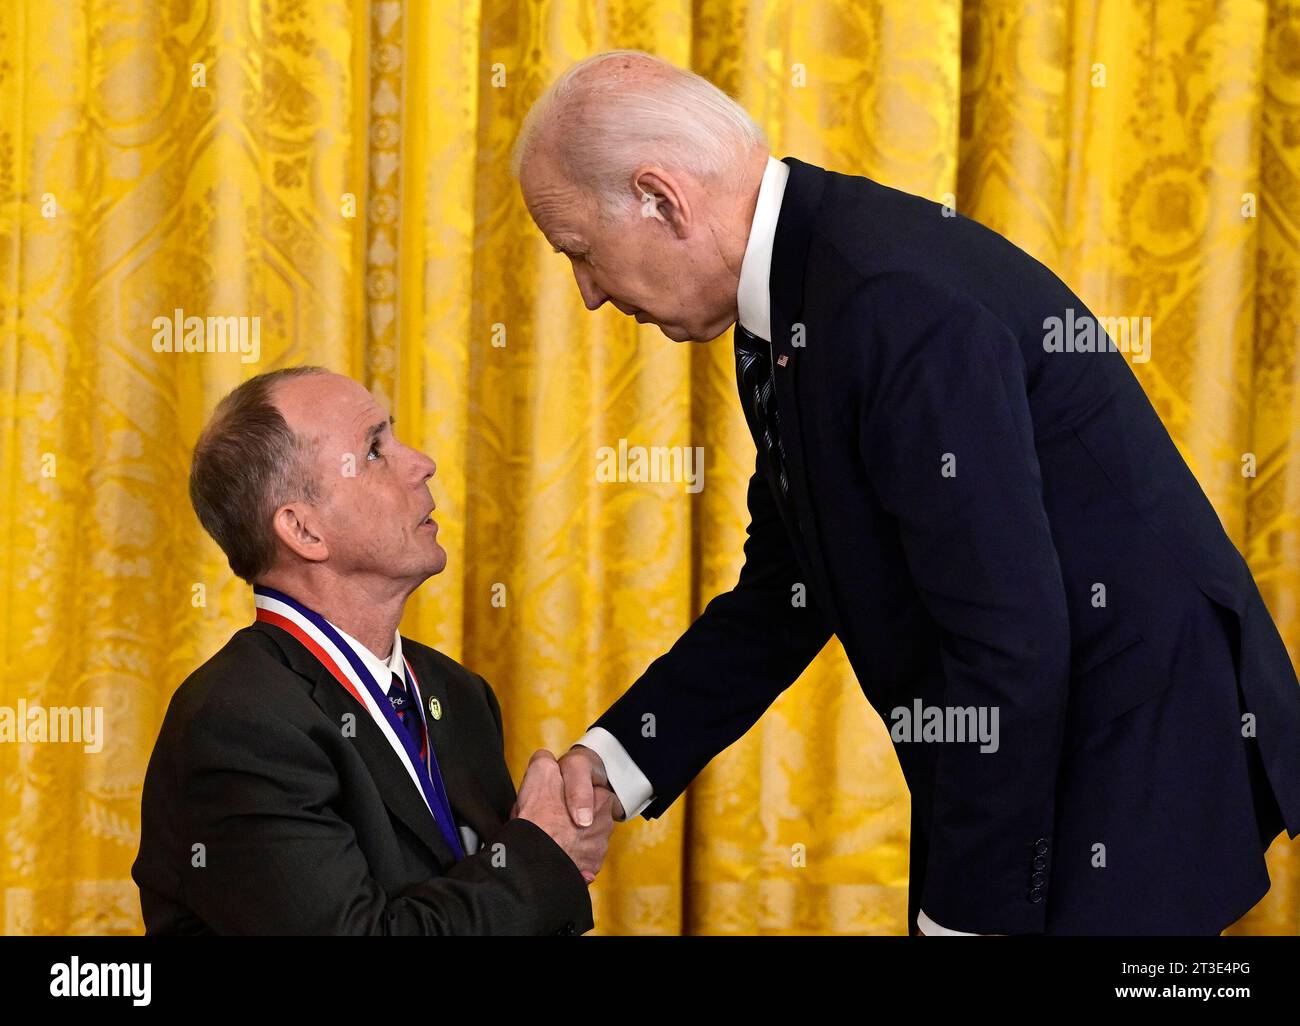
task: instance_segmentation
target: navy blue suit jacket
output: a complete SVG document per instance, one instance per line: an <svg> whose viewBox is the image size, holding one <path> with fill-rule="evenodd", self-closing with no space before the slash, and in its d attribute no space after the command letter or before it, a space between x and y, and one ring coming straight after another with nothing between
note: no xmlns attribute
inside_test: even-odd
<svg viewBox="0 0 1300 1026"><path fill-rule="evenodd" d="M1247 567L1120 352L1054 352L1044 343L1048 318L1083 320L1092 313L1050 270L996 233L925 199L788 158L790 174L777 227L770 280L775 390L791 491L784 501L761 457L747 489L750 520L741 575L596 723L615 734L655 788L646 817L660 816L715 754L740 737L836 634L870 703L892 727L899 708L997 709L999 746L894 740L912 799L910 927L919 907L942 926L971 932L1194 933L1218 931L1247 910L1269 887L1262 851L1283 827L1300 833L1300 690L1291 661ZM807 586L807 605L791 602L796 584Z"/></svg>

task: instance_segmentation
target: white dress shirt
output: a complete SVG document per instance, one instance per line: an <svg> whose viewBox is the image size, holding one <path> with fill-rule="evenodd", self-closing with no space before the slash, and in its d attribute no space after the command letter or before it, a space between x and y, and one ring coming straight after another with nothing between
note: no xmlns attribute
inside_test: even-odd
<svg viewBox="0 0 1300 1026"><path fill-rule="evenodd" d="M387 660L381 659L371 651L336 625L331 623L343 640L354 649L387 696L392 684L392 675L397 674L405 680L405 670L400 633L395 631L391 654ZM464 849L468 854L479 851L480 843L475 831L467 825L461 825L459 829ZM412 715L421 715L420 711L412 711Z"/></svg>
<svg viewBox="0 0 1300 1026"><path fill-rule="evenodd" d="M776 227L789 174L789 166L769 156L760 186L750 232L741 267L737 299L738 319L741 325L763 340L771 342L770 300L769 281Z"/></svg>
<svg viewBox="0 0 1300 1026"><path fill-rule="evenodd" d="M769 155L760 185L755 210L740 272L737 300L738 320L748 330L765 341L771 341L770 271L777 223L789 174L789 166ZM629 818L640 814L654 798L652 785L616 738L604 728L593 727L576 742L596 752L604 764L611 787ZM917 925L925 935L950 935L973 936L941 927L920 911Z"/></svg>

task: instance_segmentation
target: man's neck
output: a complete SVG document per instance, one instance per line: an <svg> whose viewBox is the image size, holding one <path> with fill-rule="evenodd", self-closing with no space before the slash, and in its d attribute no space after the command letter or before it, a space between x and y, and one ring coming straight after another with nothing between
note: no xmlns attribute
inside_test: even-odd
<svg viewBox="0 0 1300 1026"><path fill-rule="evenodd" d="M284 593L306 606L355 639L382 660L388 659L392 652L394 636L401 618L406 600L414 589L401 582L351 576L345 578L319 568L305 573L285 573L273 571L264 576L259 582Z"/></svg>
<svg viewBox="0 0 1300 1026"><path fill-rule="evenodd" d="M758 199L770 152L765 146L757 146L747 157L738 181L734 219L730 222L737 227L722 242L719 247L727 274L729 293L733 295L738 291L742 268L757 207Z"/></svg>
<svg viewBox="0 0 1300 1026"><path fill-rule="evenodd" d="M729 269L733 270L738 280L757 207L760 190L771 152L764 147L756 147L746 160L739 192L740 229L733 237L733 244L728 261Z"/></svg>

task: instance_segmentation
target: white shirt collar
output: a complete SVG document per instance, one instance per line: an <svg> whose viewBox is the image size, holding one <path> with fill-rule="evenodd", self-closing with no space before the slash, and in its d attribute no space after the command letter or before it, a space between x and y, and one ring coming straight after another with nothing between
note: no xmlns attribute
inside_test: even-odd
<svg viewBox="0 0 1300 1026"><path fill-rule="evenodd" d="M771 341L770 273L776 227L789 174L789 166L769 155L762 178L751 228L741 268L737 298L738 320L747 330L767 341Z"/></svg>
<svg viewBox="0 0 1300 1026"><path fill-rule="evenodd" d="M394 672L404 678L404 667L400 633L395 631L392 653L387 661L381 659L370 650L345 632L335 624L330 623L346 643L352 646L386 694L389 690Z"/></svg>

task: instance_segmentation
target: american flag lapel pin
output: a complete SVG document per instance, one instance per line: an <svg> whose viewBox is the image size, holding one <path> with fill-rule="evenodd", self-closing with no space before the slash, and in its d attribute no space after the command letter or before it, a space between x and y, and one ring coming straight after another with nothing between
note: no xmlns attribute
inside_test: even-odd
<svg viewBox="0 0 1300 1026"><path fill-rule="evenodd" d="M778 366L783 367L787 366L788 360L788 356L785 354L781 354L777 359Z"/></svg>

